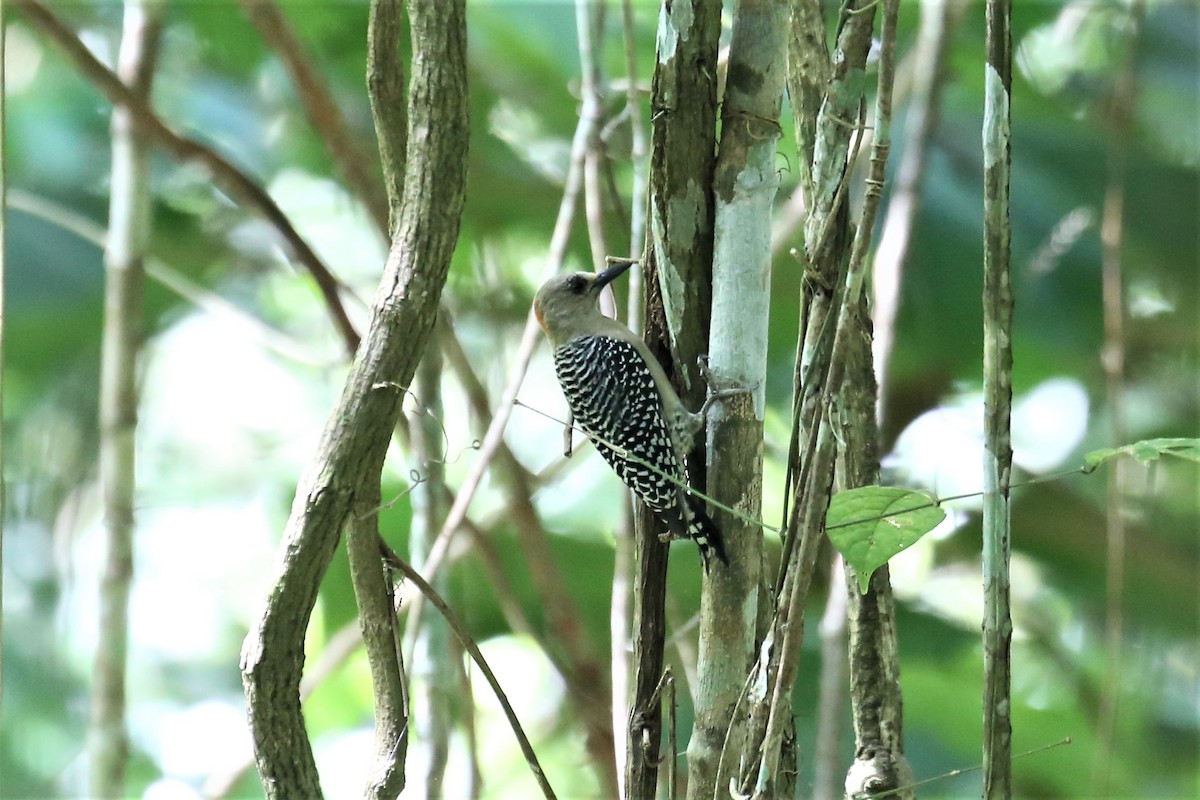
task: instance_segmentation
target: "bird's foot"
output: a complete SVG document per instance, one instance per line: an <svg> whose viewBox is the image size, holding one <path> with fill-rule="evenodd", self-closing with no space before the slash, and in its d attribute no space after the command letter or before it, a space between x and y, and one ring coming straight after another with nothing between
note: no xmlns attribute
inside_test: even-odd
<svg viewBox="0 0 1200 800"><path fill-rule="evenodd" d="M705 382L707 389L707 395L705 401L696 415L702 419L706 416L713 403L740 395L751 395L758 388L757 384L753 387L722 385L712 373L709 364L708 356L702 353L697 360L699 375Z"/></svg>

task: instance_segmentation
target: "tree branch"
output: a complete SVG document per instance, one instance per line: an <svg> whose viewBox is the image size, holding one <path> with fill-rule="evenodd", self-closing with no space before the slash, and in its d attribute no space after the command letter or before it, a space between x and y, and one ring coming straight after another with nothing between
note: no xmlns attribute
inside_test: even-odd
<svg viewBox="0 0 1200 800"><path fill-rule="evenodd" d="M1013 302L1011 284L1009 183L1011 166L1010 138L1011 46L1011 0L988 0L986 8L986 69L983 135L984 165L984 257L983 261L984 415L983 579L984 589L983 651L984 655L983 740L984 798L991 800L1010 798L1012 793L1011 706L1011 620L1009 602L1009 573L1011 521L1009 498L1011 475L1012 332Z"/></svg>
<svg viewBox="0 0 1200 800"><path fill-rule="evenodd" d="M712 324L709 343L709 365L716 387L740 389L746 393L716 404L708 416L708 493L755 521L760 519L771 261L771 211L779 183L776 156L786 69L787 6L782 0L742 0L735 6L722 114L721 141L714 172L714 247L712 277ZM760 635L763 546L761 526L720 510L713 517L724 536L730 564L706 576L701 604L696 722L689 746L689 800L704 800L725 791L738 766L753 760L757 749L743 749L743 719L736 712ZM721 756L732 745L731 757Z"/></svg>
<svg viewBox="0 0 1200 800"><path fill-rule="evenodd" d="M393 552L388 551L386 555L388 563L416 585L420 591L434 606L445 619L465 649L477 665L497 697L518 741L523 754L544 796L550 800L555 799L555 794L515 713L493 672L466 628L441 597L415 569Z"/></svg>
<svg viewBox="0 0 1200 800"><path fill-rule="evenodd" d="M315 60L300 41L275 0L238 0L239 4L262 38L277 54L294 85L299 99L311 124L325 144L327 154L351 191L363 201L369 216L387 239L389 202L378 175L374 174L369 156L350 132L327 84L315 67ZM398 68L393 75L400 82L400 90L394 96L399 100L400 118L403 124L403 105L402 98L403 72ZM392 46L396 48L400 40L399 29L388 32ZM368 72L373 67L369 59Z"/></svg>
<svg viewBox="0 0 1200 800"><path fill-rule="evenodd" d="M364 344L355 360L342 395L329 420L316 457L300 483L285 534L282 561L264 611L245 641L242 668L259 768L268 798L319 797L320 787L300 707L298 691L303 661L303 639L320 580L328 565L340 531L363 492L377 488L391 433L399 418L404 391L412 379L436 319L437 307L458 232L465 191L467 128L465 7L462 0L412 0L409 4L413 44L413 75L408 102L411 144L392 244Z"/></svg>
<svg viewBox="0 0 1200 800"><path fill-rule="evenodd" d="M899 306L901 281L911 236L920 207L924 176L930 147L939 121L940 98L946 72L945 61L954 30L970 5L952 0L922 0L917 40L911 55L911 96L906 108L902 150L895 171L895 177L873 262L872 285L873 358L879 397L877 416L880 427L886 429L887 377Z"/></svg>
<svg viewBox="0 0 1200 800"><path fill-rule="evenodd" d="M371 2L368 27L368 46L366 79L371 109L375 124L389 210L386 219L386 230L391 231L397 223L395 215L400 207L405 177L408 130L406 106L404 96L404 66L399 50L403 27L403 11L401 3L385 2Z"/></svg>
<svg viewBox="0 0 1200 800"><path fill-rule="evenodd" d="M100 477L102 487L106 541L98 601L99 613L97 645L93 663L89 736L90 790L94 797L118 797L126 794L125 776L130 746L125 721L129 599L133 580L136 478L137 368L142 336L142 298L152 210L149 149L128 108L120 105L113 108L111 123L112 159L108 238L105 250L105 305L100 384ZM144 103L149 103L162 29L162 8L159 2L126 1L117 69L118 78Z"/></svg>
<svg viewBox="0 0 1200 800"><path fill-rule="evenodd" d="M60 47L87 80L114 105L128 108L141 133L179 160L197 163L209 171L215 185L244 206L261 214L281 235L296 259L313 277L349 353L354 354L359 338L342 305L339 295L340 284L294 227L268 193L244 172L223 156L202 143L175 133L152 110L149 106L98 60L65 24L36 0L16 0L26 19Z"/></svg>

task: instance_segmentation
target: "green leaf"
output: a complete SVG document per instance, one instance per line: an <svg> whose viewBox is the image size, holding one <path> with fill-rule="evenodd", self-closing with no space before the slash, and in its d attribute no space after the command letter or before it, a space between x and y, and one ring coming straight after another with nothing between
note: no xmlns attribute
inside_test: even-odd
<svg viewBox="0 0 1200 800"><path fill-rule="evenodd" d="M1171 455L1200 463L1200 439L1192 438L1160 438L1141 441L1115 448L1104 448L1087 453L1084 457L1084 472L1089 473L1104 463L1123 454L1130 455L1143 464L1156 460L1165 455Z"/></svg>
<svg viewBox="0 0 1200 800"><path fill-rule="evenodd" d="M931 496L924 493L896 487L869 486L838 493L832 497L826 519L826 529L832 543L855 570L861 591L865 594L871 574L893 556L912 545L944 519L945 513Z"/></svg>

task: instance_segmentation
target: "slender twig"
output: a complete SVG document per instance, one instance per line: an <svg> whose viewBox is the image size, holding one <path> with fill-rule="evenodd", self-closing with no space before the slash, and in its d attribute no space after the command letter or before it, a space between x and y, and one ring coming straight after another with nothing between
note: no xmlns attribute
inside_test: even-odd
<svg viewBox="0 0 1200 800"><path fill-rule="evenodd" d="M1101 224L1104 343L1101 353L1104 372L1112 438L1115 443L1127 441L1125 306L1123 264L1125 185L1128 170L1129 136L1132 126L1136 84L1136 58L1145 6L1144 0L1135 0L1129 8L1129 25L1123 64L1112 93L1113 126L1109 136L1107 178ZM1113 465L1108 477L1106 512L1106 611L1105 615L1106 669L1098 715L1096 758L1093 765L1092 791L1095 796L1109 795L1123 659L1126 525L1129 468L1125 459Z"/></svg>
<svg viewBox="0 0 1200 800"><path fill-rule="evenodd" d="M351 133L327 83L317 68L313 54L307 51L275 0L237 0L267 45L273 48L290 77L309 121L324 142L329 158L352 192L362 200L371 219L386 240L388 236L388 200L378 175L373 173L371 161L361 144ZM393 48L398 39L391 39Z"/></svg>
<svg viewBox="0 0 1200 800"><path fill-rule="evenodd" d="M148 144L128 106L115 105L111 118L112 161L108 240L105 249L105 306L101 364L99 460L104 512L106 549L101 569L97 644L93 662L89 738L90 792L97 797L116 797L127 793L125 778L130 746L126 723L126 684L129 631L129 600L133 582L136 484L137 371L142 335L142 303L145 257L151 230L152 201ZM126 0L116 74L133 96L148 104L158 57L163 15L161 3Z"/></svg>
<svg viewBox="0 0 1200 800"><path fill-rule="evenodd" d="M585 146L583 172L584 217L587 227L593 270L599 272L605 268L605 259L609 251L604 230L603 179L604 166L607 156L601 134L602 100L601 95L603 78L599 54L605 9L605 0L575 0L577 40L581 71L580 92L581 96L580 119L588 122ZM616 317L615 301L611 288L606 288L600 299L601 311L609 317Z"/></svg>
<svg viewBox="0 0 1200 800"><path fill-rule="evenodd" d="M629 122L631 141L631 171L630 235L629 258L640 258L645 244L646 232L647 174L647 137L643 122L641 95L638 79L632 0L622 0L622 16L626 77L626 114ZM630 273L628 288L628 321L631 329L641 334L642 288L642 275L638 270Z"/></svg>
<svg viewBox="0 0 1200 800"><path fill-rule="evenodd" d="M465 703L461 715L461 727L464 733L467 760L469 765L466 797L474 798L481 797L483 780L479 756L480 750L476 719L476 708L474 703ZM459 656L455 659L457 673L460 680L460 697L473 698L474 694L471 675L466 662L462 659L460 650Z"/></svg>
<svg viewBox="0 0 1200 800"><path fill-rule="evenodd" d="M6 58L7 22L4 3L0 3L0 419L3 419L3 400L5 393L4 370L5 336L7 315L5 292L7 281L8 226L8 179L6 154L8 149L7 124L7 85ZM4 536L7 513L6 487L3 478L6 452L3 431L0 425L0 676L5 674L3 667L3 613ZM0 690L4 680L0 677Z"/></svg>
<svg viewBox="0 0 1200 800"><path fill-rule="evenodd" d="M422 625L409 662L409 672L413 680L411 692L413 709L412 724L415 737L424 744L426 797L435 798L441 796L448 755L460 664L455 665L453 650L444 620L433 618ZM442 522L448 491L445 486L444 451L444 432L439 421L443 415L442 389L443 355L439 348L429 347L417 371L415 389L424 411L411 425L410 464L425 477L412 493L412 515L409 538L409 548L412 563L420 564ZM439 592L446 592L447 576L444 572L431 582Z"/></svg>
<svg viewBox="0 0 1200 800"><path fill-rule="evenodd" d="M332 319L349 353L354 354L359 338L343 307L339 294L340 284L308 244L300 235L277 204L260 185L226 158L204 144L174 132L138 97L127 88L113 72L106 68L62 21L36 0L17 0L16 4L29 22L57 44L74 63L84 77L112 103L129 109L140 131L178 160L197 163L208 170L217 186L244 206L260 213L282 237L296 259L312 276L322 295Z"/></svg>
<svg viewBox="0 0 1200 800"><path fill-rule="evenodd" d="M393 607L392 587L378 552L380 537L378 522L379 490L377 480L367 480L360 487L350 513L345 536L352 585L358 610L358 617L371 674L374 705L374 753L364 796L376 800L395 798L407 784L405 765L409 732L410 712L404 661L400 647L400 633Z"/></svg>
<svg viewBox="0 0 1200 800"><path fill-rule="evenodd" d="M830 560L829 594L819 628L821 661L817 710L817 740L813 771L812 800L833 800L844 797L844 779L843 734L847 700L847 610L849 595L843 577L843 565L841 555L834 552Z"/></svg>
<svg viewBox="0 0 1200 800"><path fill-rule="evenodd" d="M633 606L632 596L636 527L636 504L629 498L624 505L621 525L615 540L613 581L610 608L610 638L613 730L620 795L626 797L629 705L633 677L630 648ZM631 184L629 258L642 260L646 234L645 227L647 182L646 139L637 82L636 44L631 0L622 0L622 34L625 56L626 99L622 116L629 124L631 140ZM631 270L629 274L626 319L631 331L642 333L643 311L642 270ZM615 189L615 178L610 162L607 174Z"/></svg>
<svg viewBox="0 0 1200 800"><path fill-rule="evenodd" d="M984 166L983 358L985 448L983 459L984 478L982 567L984 590L983 651L984 663L983 732L983 795L986 800L1007 800L1012 794L1011 648L1010 584L1011 524L1010 490L1011 472L1012 336L1013 304L1010 257L1011 229L1009 186L1011 167L1010 139L1012 42L1011 37L1011 0L988 0L986 7L986 63L983 138Z"/></svg>
<svg viewBox="0 0 1200 800"><path fill-rule="evenodd" d="M464 648L479 668L499 701L527 762L545 798L554 798L555 794L549 783L532 747L507 697L475 641L465 626L444 600L416 570L393 551L386 549L384 555L387 563L416 585L421 592L445 619Z"/></svg>
<svg viewBox="0 0 1200 800"><path fill-rule="evenodd" d="M577 43L581 70L580 91L581 101L579 114L581 121L588 121L583 164L584 217L586 224L593 271L599 272L606 268L606 257L609 252L604 229L604 207L603 196L607 162L607 144L602 134L603 100L602 96L603 74L601 59L603 29L606 10L606 0L575 0ZM613 318L617 317L615 298L611 287L605 287L600 296L601 313Z"/></svg>
<svg viewBox="0 0 1200 800"><path fill-rule="evenodd" d="M954 30L969 5L951 0L922 0L917 40L910 57L912 89L905 116L903 146L873 262L871 314L872 318L874 367L878 389L877 419L882 426L886 410L888 369L899 307L901 281L909 244L921 203L925 167L932 139L938 125L941 92L946 74L945 61Z"/></svg>
<svg viewBox="0 0 1200 800"><path fill-rule="evenodd" d="M195 307L221 319L243 327L266 347L288 359L311 366L328 367L333 364L330 360L317 357L303 344L205 287L196 283L154 256L148 255L144 261L144 268L147 276ZM8 208L21 211L50 223L101 249L105 248L106 232L102 226L78 213L45 198L36 196L19 189L12 189L8 196Z"/></svg>
<svg viewBox="0 0 1200 800"><path fill-rule="evenodd" d="M667 800L674 800L677 793L677 761L679 752L676 725L676 689L674 676L670 666L666 666L659 683L651 699L654 703L662 705L665 710L668 749L665 758L666 770Z"/></svg>

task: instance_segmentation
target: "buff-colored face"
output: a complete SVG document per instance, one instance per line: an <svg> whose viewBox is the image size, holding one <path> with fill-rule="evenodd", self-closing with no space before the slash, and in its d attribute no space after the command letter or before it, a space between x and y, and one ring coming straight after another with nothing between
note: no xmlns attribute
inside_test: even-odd
<svg viewBox="0 0 1200 800"><path fill-rule="evenodd" d="M554 330L576 316L586 314L595 308L600 291L596 286L596 274L579 272L554 276L540 288L534 300L534 311L540 325L546 333L552 335Z"/></svg>
<svg viewBox="0 0 1200 800"><path fill-rule="evenodd" d="M597 305L601 289L629 268L632 262L625 262L598 274L585 272L561 274L550 278L538 291L533 305L536 318L554 346L567 342L580 332L587 332L589 320L600 315Z"/></svg>

